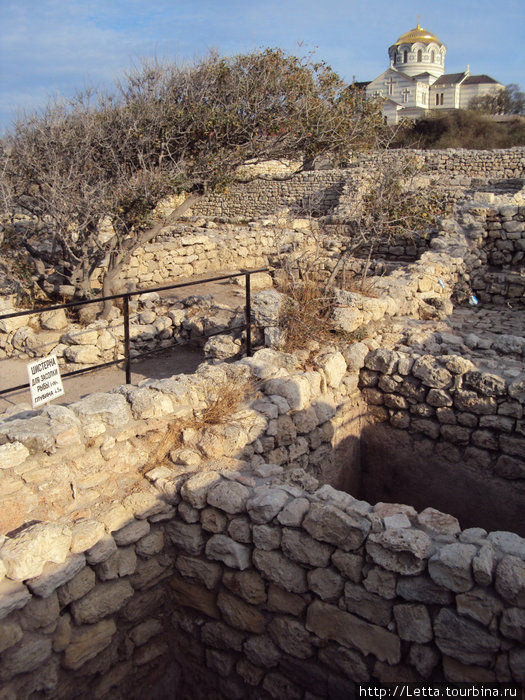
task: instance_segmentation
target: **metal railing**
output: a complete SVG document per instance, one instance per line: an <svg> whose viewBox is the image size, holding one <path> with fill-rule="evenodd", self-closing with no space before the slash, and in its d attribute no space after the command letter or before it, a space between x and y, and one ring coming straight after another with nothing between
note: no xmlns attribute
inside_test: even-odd
<svg viewBox="0 0 525 700"><path fill-rule="evenodd" d="M102 297L37 308L1 315L0 320L57 310L122 299L123 303L124 341L124 358L114 360L67 372L61 375L64 378L125 363L126 384L131 383L131 361L140 359L155 352L166 350L166 346L131 356L129 305L129 300L133 297L148 293L166 291L245 276L245 323L238 326L217 331L203 335L202 339L232 332L246 330L246 356L252 356L251 313L251 275L256 273L267 272L269 268L259 268L250 270L164 286L149 288ZM0 390L0 396L9 393L30 387L28 383Z"/></svg>

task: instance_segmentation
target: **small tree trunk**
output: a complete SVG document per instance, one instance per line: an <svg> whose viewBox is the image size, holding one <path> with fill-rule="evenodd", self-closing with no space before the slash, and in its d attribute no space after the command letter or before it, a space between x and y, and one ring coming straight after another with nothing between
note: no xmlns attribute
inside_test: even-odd
<svg viewBox="0 0 525 700"><path fill-rule="evenodd" d="M118 293L117 286L123 267L137 248L144 245L154 239L161 232L163 228L173 223L184 215L191 207L203 195L193 193L188 196L184 202L169 214L169 216L151 228L138 234L132 241L122 246L122 249L118 252L114 251L109 257L108 267L104 273L102 285L103 296L109 296ZM107 319L114 303L110 300L105 302L99 318Z"/></svg>

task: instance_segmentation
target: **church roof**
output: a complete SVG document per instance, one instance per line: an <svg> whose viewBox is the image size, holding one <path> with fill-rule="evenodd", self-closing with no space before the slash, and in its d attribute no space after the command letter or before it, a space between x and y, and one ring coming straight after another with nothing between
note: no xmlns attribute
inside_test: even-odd
<svg viewBox="0 0 525 700"><path fill-rule="evenodd" d="M463 84L482 84L487 83L494 84L498 84L498 81L485 74L480 75L472 76L467 77Z"/></svg>
<svg viewBox="0 0 525 700"><path fill-rule="evenodd" d="M453 74L445 74L441 76L433 83L433 87L440 85L444 85L457 84L465 77L465 73L457 73Z"/></svg>
<svg viewBox="0 0 525 700"><path fill-rule="evenodd" d="M434 42L438 44L442 43L435 35L420 26L418 21L417 28L412 29L400 36L394 45L399 45L405 43L411 44L417 42L428 44Z"/></svg>

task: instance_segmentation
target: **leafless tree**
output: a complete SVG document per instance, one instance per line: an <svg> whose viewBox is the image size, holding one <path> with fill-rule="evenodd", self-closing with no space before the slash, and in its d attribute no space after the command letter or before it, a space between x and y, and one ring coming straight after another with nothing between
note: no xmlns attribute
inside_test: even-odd
<svg viewBox="0 0 525 700"><path fill-rule="evenodd" d="M52 101L45 109L18 121L8 136L4 175L12 195L9 204L30 215L33 223L20 238L38 264L41 285L53 281L72 286L77 297L89 295L94 271L104 264L103 292L108 295L115 290L123 266L135 250L157 236L163 227L177 221L206 193L219 191L235 178L236 171L243 163L302 156L306 161L329 151L335 163L343 161L351 149L368 146L382 123L378 106L347 86L327 65L285 55L281 50L269 49L227 59L214 54L190 64L144 62L126 76L111 94L85 92L68 101ZM166 217L158 216L156 206L165 196L183 193L185 200ZM10 207L2 206L4 221Z"/></svg>

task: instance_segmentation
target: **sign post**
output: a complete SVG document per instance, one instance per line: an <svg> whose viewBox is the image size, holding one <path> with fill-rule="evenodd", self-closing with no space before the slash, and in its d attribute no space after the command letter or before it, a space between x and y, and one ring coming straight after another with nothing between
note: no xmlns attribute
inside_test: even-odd
<svg viewBox="0 0 525 700"><path fill-rule="evenodd" d="M33 408L37 408L46 403L59 396L64 395L64 391L57 359L55 355L51 355L47 357L39 359L27 365L32 404Z"/></svg>

